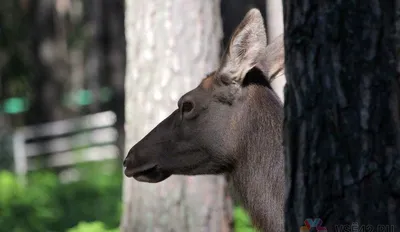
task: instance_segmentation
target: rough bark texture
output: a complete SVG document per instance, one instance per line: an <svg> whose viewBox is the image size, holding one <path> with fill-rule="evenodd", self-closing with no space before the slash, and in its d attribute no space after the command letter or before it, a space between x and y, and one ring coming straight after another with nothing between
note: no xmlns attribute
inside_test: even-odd
<svg viewBox="0 0 400 232"><path fill-rule="evenodd" d="M222 34L219 4L218 0L201 1L195 0L156 0L152 1L140 0L126 0L126 26L127 56L126 89L126 151L176 108L178 98L187 91L195 87L206 74L216 68L219 58L219 51ZM228 209L230 205L226 195L226 184L223 176L199 176L193 177L173 176L163 182L155 184L141 183L132 179L124 179L123 205L124 211L121 226L123 232L138 231L142 232L171 231L205 231L210 232L230 231L230 214Z"/></svg>
<svg viewBox="0 0 400 232"><path fill-rule="evenodd" d="M328 231L336 231L357 221L360 229L364 226L364 231L368 231L366 225L371 225L374 231L380 231L378 225L394 225L394 231L400 231L400 174L399 107L398 74L396 70L397 56L395 52L395 1L378 1L374 0L354 1L296 1L284 1L285 40L285 57L287 84L285 90L285 114L284 137L286 164L286 232L298 231L306 218L321 218Z"/></svg>

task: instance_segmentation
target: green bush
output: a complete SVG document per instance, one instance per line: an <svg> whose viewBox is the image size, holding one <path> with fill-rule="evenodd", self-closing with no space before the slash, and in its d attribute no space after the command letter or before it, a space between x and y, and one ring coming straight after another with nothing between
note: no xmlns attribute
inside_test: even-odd
<svg viewBox="0 0 400 232"><path fill-rule="evenodd" d="M81 165L78 169L82 178L79 181L66 184L62 184L54 173L45 171L30 173L27 177L27 185L23 186L12 173L5 171L0 171L0 232L24 232L65 231L75 226L82 221L90 222L97 221L101 221L105 228L114 228L118 227L121 214L122 173L119 167L107 174L99 163Z"/></svg>
<svg viewBox="0 0 400 232"><path fill-rule="evenodd" d="M237 205L234 209L234 216L233 214L234 220L234 231L237 232L256 232L258 231L254 228L252 226L251 220L248 214L242 207L238 206Z"/></svg>
<svg viewBox="0 0 400 232"><path fill-rule="evenodd" d="M102 163L81 164L78 168L81 178L79 181L66 184L62 184L55 173L46 171L30 173L27 177L27 185L23 186L17 179L15 175L7 171L0 171L0 232L43 232L47 231L68 232L118 232L118 228L122 210L122 203L121 199L122 191L122 172L118 166L113 170L106 172ZM256 230L252 228L250 219L246 211L242 208L238 206L234 210L234 214L235 232L255 232Z"/></svg>
<svg viewBox="0 0 400 232"><path fill-rule="evenodd" d="M59 229L65 231L66 228L71 228L76 225L81 221L85 221L89 222L94 221L101 221L109 228L113 228L118 227L122 211L122 199L122 172L120 168L117 168L112 172L108 174L104 172L104 169L98 164L87 164L87 165L79 167L79 171L82 177L80 181L67 184L60 188L61 191L57 194L60 203L63 207L63 211L68 220L63 220L59 222Z"/></svg>
<svg viewBox="0 0 400 232"><path fill-rule="evenodd" d="M0 231L31 232L47 231L48 227L59 220L62 212L58 206L57 200L51 195L57 189L57 179L54 175L48 174L36 174L31 176L29 185L23 186L19 183L14 175L3 170L0 174L0 224L1 226Z"/></svg>
<svg viewBox="0 0 400 232"><path fill-rule="evenodd" d="M85 222L81 222L76 226L73 228L67 230L67 232L119 232L119 230L118 228L112 229L107 229L103 222L99 222L98 221L94 222L89 222L91 223Z"/></svg>

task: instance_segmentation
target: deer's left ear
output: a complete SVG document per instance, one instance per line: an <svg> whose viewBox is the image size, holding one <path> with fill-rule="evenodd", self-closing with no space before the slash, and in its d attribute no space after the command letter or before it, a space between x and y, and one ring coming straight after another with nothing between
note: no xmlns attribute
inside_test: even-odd
<svg viewBox="0 0 400 232"><path fill-rule="evenodd" d="M257 67L267 76L265 65L266 64L267 40L263 18L260 11L254 8L247 13L244 18L235 31L230 41L229 47L224 56L218 73L227 76L234 82L241 83L246 75L252 68Z"/></svg>

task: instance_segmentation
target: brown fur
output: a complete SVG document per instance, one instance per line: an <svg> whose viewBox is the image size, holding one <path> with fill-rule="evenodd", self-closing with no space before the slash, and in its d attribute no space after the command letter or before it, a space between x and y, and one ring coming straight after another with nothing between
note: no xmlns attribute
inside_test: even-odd
<svg viewBox="0 0 400 232"><path fill-rule="evenodd" d="M200 85L204 90L208 90L211 89L213 84L214 84L213 82L213 78L212 78L215 73L216 72L214 72L210 74L205 78L203 79Z"/></svg>
<svg viewBox="0 0 400 232"><path fill-rule="evenodd" d="M144 138L131 148L124 162L126 176L134 178L139 181L154 183L160 182L173 175L229 174L243 201L245 207L249 212L254 224L263 231L274 232L283 232L284 176L284 169L282 139L283 110L281 102L270 86L269 81L276 70L280 70L279 65L269 64L268 61L279 62L283 59L277 56L284 54L275 46L270 50L266 45L266 36L261 13L254 9L249 11L232 38L229 48L226 52L218 70L210 74L202 80L198 87L183 95L178 102L179 108L152 130ZM281 44L282 40L277 40L276 44Z"/></svg>

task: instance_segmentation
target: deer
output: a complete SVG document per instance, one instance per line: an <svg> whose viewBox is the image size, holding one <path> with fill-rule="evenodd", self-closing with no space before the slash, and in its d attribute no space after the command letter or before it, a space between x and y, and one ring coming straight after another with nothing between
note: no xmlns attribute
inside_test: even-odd
<svg viewBox="0 0 400 232"><path fill-rule="evenodd" d="M216 70L205 76L197 87L181 96L177 103L178 107L167 117L131 148L123 162L125 176L133 178L141 182L158 183L173 175L214 175L227 174L231 180L242 201L244 208L248 211L254 226L263 231L284 232L284 157L282 139L283 115L283 104L270 85L272 79L283 70L284 53L283 48L283 35L278 36L268 47L263 17L258 9L252 7L235 30Z"/></svg>

